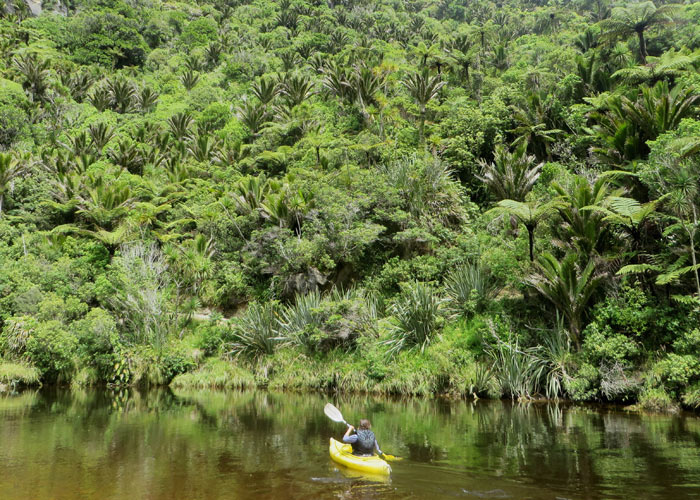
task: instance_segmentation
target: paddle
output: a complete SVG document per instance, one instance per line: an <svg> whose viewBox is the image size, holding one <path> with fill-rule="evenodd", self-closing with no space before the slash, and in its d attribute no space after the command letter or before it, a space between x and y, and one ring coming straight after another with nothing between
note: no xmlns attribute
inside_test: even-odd
<svg viewBox="0 0 700 500"><path fill-rule="evenodd" d="M349 427L351 426L344 419L340 410L330 403L327 403L324 408L324 413L332 420L339 423L343 423ZM381 455L385 460L390 461L397 461L402 458L387 454L383 453Z"/></svg>

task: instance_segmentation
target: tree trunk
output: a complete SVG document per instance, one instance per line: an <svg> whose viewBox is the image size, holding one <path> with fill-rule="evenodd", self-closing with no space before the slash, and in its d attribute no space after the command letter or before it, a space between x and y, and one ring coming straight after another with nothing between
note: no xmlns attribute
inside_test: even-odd
<svg viewBox="0 0 700 500"><path fill-rule="evenodd" d="M646 63L646 58L648 54L647 55L646 43L643 30L638 30L637 33L639 41L639 48L640 52L641 64L645 65Z"/></svg>
<svg viewBox="0 0 700 500"><path fill-rule="evenodd" d="M426 116L426 111L425 107L422 107L420 115L419 132L420 144L424 143L425 139L424 132L424 128Z"/></svg>
<svg viewBox="0 0 700 500"><path fill-rule="evenodd" d="M2 216L2 210L4 198L4 194L0 193L0 219Z"/></svg>
<svg viewBox="0 0 700 500"><path fill-rule="evenodd" d="M693 227L692 231L687 230L690 238L690 245L692 261L694 268L694 274L696 283L696 287L699 298L700 296L700 278L698 270L695 266L697 266L697 263L695 247L695 242L694 240L697 227L697 212L695 207L693 204Z"/></svg>
<svg viewBox="0 0 700 500"><path fill-rule="evenodd" d="M529 243L529 249L530 261L534 263L534 234L535 226L526 225L527 231L528 231Z"/></svg>

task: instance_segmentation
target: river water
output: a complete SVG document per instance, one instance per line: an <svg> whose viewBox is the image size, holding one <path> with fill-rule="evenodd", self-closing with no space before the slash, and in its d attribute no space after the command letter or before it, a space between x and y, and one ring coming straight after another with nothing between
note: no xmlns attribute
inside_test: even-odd
<svg viewBox="0 0 700 500"><path fill-rule="evenodd" d="M700 498L700 419L692 415L638 415L617 409L537 404L527 406L498 401L457 401L418 399L393 400L373 397L337 397L256 392L159 391L62 391L54 389L0 397L0 500L120 499L426 499L481 498L551 499L632 498ZM328 437L341 437L345 429L324 417L323 405L332 400L351 423L369 417L383 450L404 458L393 464L393 475L385 482L355 475L329 460Z"/></svg>

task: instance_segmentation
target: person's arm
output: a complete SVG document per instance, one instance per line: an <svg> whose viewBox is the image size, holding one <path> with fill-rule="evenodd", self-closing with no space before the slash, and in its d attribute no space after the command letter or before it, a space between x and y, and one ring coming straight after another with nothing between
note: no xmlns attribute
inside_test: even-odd
<svg viewBox="0 0 700 500"><path fill-rule="evenodd" d="M356 434L352 435L349 434L356 429L352 426L348 424L348 428L343 438L343 442L346 443L353 444L357 442L357 436Z"/></svg>
<svg viewBox="0 0 700 500"><path fill-rule="evenodd" d="M375 447L377 451L378 454L381 455L383 454L380 448L376 439L375 437Z"/></svg>

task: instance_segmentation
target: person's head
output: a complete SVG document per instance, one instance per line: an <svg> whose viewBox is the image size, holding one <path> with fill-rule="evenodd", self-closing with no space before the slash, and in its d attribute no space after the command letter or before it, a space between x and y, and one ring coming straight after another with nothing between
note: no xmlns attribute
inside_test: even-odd
<svg viewBox="0 0 700 500"><path fill-rule="evenodd" d="M371 422L367 419L362 419L360 420L359 429L369 430L371 427Z"/></svg>

